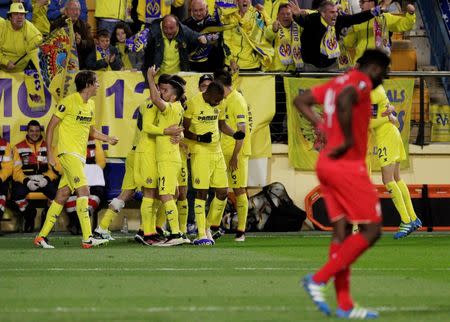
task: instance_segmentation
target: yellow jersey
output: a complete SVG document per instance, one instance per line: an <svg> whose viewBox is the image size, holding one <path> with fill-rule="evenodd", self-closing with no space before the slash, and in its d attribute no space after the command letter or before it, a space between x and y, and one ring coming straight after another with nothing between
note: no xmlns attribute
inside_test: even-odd
<svg viewBox="0 0 450 322"><path fill-rule="evenodd" d="M179 144L174 144L170 141L172 137L167 135L156 136L156 161L166 161L181 162L181 157L179 148ZM182 125L182 122L184 110L180 102L178 101L173 103L166 103L166 107L163 112L159 111L156 118L156 126L161 128L165 128L169 127L173 125Z"/></svg>
<svg viewBox="0 0 450 322"><path fill-rule="evenodd" d="M180 70L180 59L178 45L179 47L178 41L174 40L170 40L162 33L164 44L163 60L160 68L159 75L164 73L169 74L177 74Z"/></svg>
<svg viewBox="0 0 450 322"><path fill-rule="evenodd" d="M75 155L85 162L88 137L89 139L90 128L95 122L94 112L95 110L95 105L94 101L90 99L85 103L84 103L80 93L76 92L64 98L57 107L57 111L53 114L60 119L57 148L60 154L66 153Z"/></svg>
<svg viewBox="0 0 450 322"><path fill-rule="evenodd" d="M187 101L187 108L185 112L185 118L191 119L189 131L198 135L202 135L208 132L212 132L212 143L205 143L192 141L191 149L191 153L214 153L221 152L219 128L218 125L219 120L225 120L225 115L223 109L223 102L217 106L212 106L206 102L203 97L203 93L199 93Z"/></svg>
<svg viewBox="0 0 450 322"><path fill-rule="evenodd" d="M380 84L378 87L371 91L372 117L369 127L375 131L375 136L377 140L387 137L393 134L399 132L396 126L390 122L387 116L382 116L382 114L387 108L389 104L389 100L386 94L384 87Z"/></svg>
<svg viewBox="0 0 450 322"><path fill-rule="evenodd" d="M138 142L136 148L136 152L144 152L155 153L156 145L155 135L150 133L154 123L155 122L158 109L152 102L148 97L140 106L140 110L142 115L142 127Z"/></svg>
<svg viewBox="0 0 450 322"><path fill-rule="evenodd" d="M224 100L224 110L226 123L235 131L238 131L238 123L245 123L246 129L246 133L240 155L244 155L248 156L251 155L251 151L250 136L251 127L249 123L249 118L248 105L245 99L241 93L240 94L235 88ZM221 136L221 147L224 155L232 155L234 150L236 140L229 136L222 133Z"/></svg>

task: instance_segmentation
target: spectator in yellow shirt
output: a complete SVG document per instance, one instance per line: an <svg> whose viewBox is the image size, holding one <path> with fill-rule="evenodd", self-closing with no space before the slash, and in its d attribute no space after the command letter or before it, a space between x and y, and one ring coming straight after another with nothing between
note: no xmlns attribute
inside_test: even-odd
<svg viewBox="0 0 450 322"><path fill-rule="evenodd" d="M32 5L33 11L32 22L37 29L45 36L50 32L50 23L47 14L48 12L49 0L32 0Z"/></svg>
<svg viewBox="0 0 450 322"><path fill-rule="evenodd" d="M9 72L16 72L23 71L28 65L31 55L37 55L37 46L42 42L42 35L36 27L30 22L25 19L25 15L27 12L22 3L12 3L8 15L9 19L0 22L0 69Z"/></svg>
<svg viewBox="0 0 450 322"><path fill-rule="evenodd" d="M355 53L354 62L361 56L365 50L371 48L377 48L389 54L391 53L389 38L389 32L403 32L411 30L414 26L416 21L415 8L412 4L408 4L407 8L407 12L405 16L400 16L389 13L383 13L379 16L373 18L366 22L354 25L344 40L346 47L351 48L355 48L356 52ZM360 1L361 10L373 10L377 4L377 0L366 0L364 1Z"/></svg>
<svg viewBox="0 0 450 322"><path fill-rule="evenodd" d="M271 71L292 71L300 69L303 65L303 62L301 58L301 46L300 37L302 29L293 19L293 15L291 10L287 4L280 4L277 17L273 24L265 29L265 36L268 41L273 42L274 48L274 59L271 66L268 70Z"/></svg>

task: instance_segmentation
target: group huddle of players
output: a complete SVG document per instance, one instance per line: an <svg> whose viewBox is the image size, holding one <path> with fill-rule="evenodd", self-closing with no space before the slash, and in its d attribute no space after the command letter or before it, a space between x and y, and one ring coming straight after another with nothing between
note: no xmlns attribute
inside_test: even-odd
<svg viewBox="0 0 450 322"><path fill-rule="evenodd" d="M246 191L248 172L248 159L251 152L249 115L248 106L242 95L232 87L232 76L230 72L222 70L212 75L202 75L199 84L200 92L186 100L185 93L185 80L178 75L158 74L158 69L153 66L146 72L150 95L139 107L139 114L133 146L126 159L126 170L120 195L112 200L93 236L81 225L83 233L83 242L90 239L96 244L114 240L109 230L111 222L137 189L143 190L143 197L140 209L141 217L141 225L135 239L145 245L170 246L184 244L205 245L213 245L215 239L221 236L220 224L227 201L228 188L234 189L239 221L235 241L244 241L248 202ZM193 242L186 236L187 228L188 203L186 197L189 174L196 193L194 211L199 234ZM46 224L35 241L36 245L43 246L43 241L48 245ZM210 187L215 192L206 217L205 206ZM65 116L57 114L66 109L63 100L55 114L62 121ZM166 222L170 231L170 235L163 235L162 228ZM77 190L79 183L75 182L71 190ZM73 168L67 167L68 173L72 177ZM190 157L190 171L186 164ZM85 117L82 121L93 121ZM73 152L62 153L62 157ZM75 92L75 97L81 96Z"/></svg>

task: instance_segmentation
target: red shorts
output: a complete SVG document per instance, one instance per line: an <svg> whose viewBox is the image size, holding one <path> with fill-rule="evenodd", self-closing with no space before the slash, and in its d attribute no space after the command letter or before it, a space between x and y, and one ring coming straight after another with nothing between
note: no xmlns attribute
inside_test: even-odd
<svg viewBox="0 0 450 322"><path fill-rule="evenodd" d="M330 221L334 222L342 218L346 218L348 222L357 224L372 223L378 223L382 221L381 208L376 190L369 178L364 162L346 161L331 161L327 162L318 162L316 170L321 186L321 194L324 199Z"/></svg>

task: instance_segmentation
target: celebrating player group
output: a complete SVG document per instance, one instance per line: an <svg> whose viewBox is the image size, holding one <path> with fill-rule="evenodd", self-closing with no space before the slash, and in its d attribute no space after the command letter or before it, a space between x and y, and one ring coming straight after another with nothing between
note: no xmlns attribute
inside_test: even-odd
<svg viewBox="0 0 450 322"><path fill-rule="evenodd" d="M98 227L92 233L88 209L89 188L84 170L86 144L89 138L115 145L119 139L103 134L94 128L95 120L95 106L91 97L95 96L98 86L96 74L90 71L82 71L75 78L77 92L66 97L58 105L47 128L46 140L52 142L58 124L58 155L48 154L50 164L54 165L57 157L63 170L57 194L48 211L44 225L34 241L35 245L44 248L55 248L50 243L48 237L67 199L74 191L77 195L76 208L82 231L82 248L89 248L104 244L114 239L109 230L110 224L138 188L143 192L141 207L141 225L135 239L142 244L165 247L184 244L203 245L213 245L216 239L221 236L220 223L227 201L228 187L233 188L236 194L239 223L235 241L245 241L245 230L248 207L246 189L248 174L248 160L250 153L250 130L248 105L242 95L232 87L232 75L227 71L220 70L213 75L205 75L200 78L199 86L200 92L187 100L185 94L185 80L177 75L160 74L156 66L148 68L147 77L150 96L141 104L133 144L126 160L126 169L120 194L111 201ZM186 236L188 207L186 198L188 174L196 190L195 205L195 217L198 229L198 237L192 241ZM207 197L212 190L214 195L207 215L205 209ZM162 228L166 222L171 234L165 234ZM187 162L189 157L191 166L189 172Z"/></svg>

